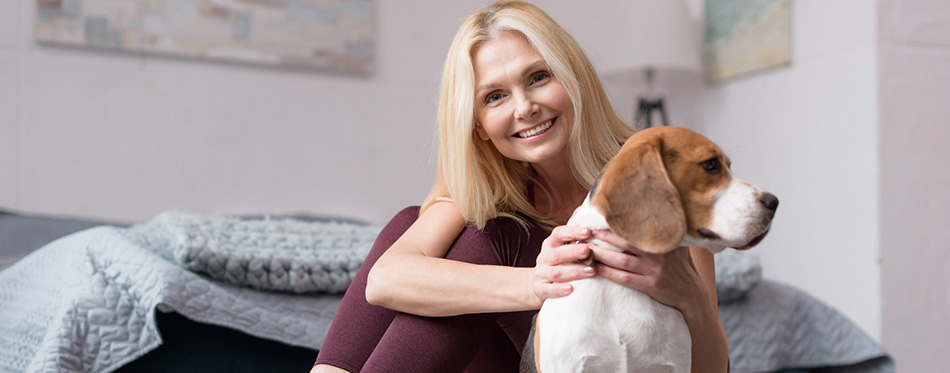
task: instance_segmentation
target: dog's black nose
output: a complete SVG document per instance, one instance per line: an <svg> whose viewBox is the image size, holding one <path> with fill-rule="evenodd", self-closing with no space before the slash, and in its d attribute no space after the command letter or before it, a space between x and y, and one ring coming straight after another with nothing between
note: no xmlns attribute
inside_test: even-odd
<svg viewBox="0 0 950 373"><path fill-rule="evenodd" d="M760 201L767 209L772 210L776 210L779 203L778 198L774 195L770 193L765 193Z"/></svg>

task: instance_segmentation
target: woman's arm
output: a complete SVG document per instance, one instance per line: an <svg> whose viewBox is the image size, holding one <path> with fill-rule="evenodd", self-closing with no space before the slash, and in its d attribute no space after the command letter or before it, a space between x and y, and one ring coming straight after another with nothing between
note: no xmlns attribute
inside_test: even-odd
<svg viewBox="0 0 950 373"><path fill-rule="evenodd" d="M420 215L418 219L379 259L369 273L366 296L369 303L399 311L424 316L448 316L471 313L502 312L538 309L546 297L567 295L571 290L569 285L557 283L593 276L593 269L574 265L561 265L588 256L589 246L569 243L586 238L590 233L577 228L555 230L544 242L537 268L519 268L504 266L470 264L443 258L466 224L454 203L443 201L434 203Z"/></svg>
<svg viewBox="0 0 950 373"><path fill-rule="evenodd" d="M713 254L706 249L697 247L681 248L666 254L655 254L645 253L632 247L617 235L610 232L594 232L596 237L638 255L631 255L594 247L594 255L600 263L596 268L599 274L613 281L645 293L659 302L678 309L683 315L688 326L692 342L692 372L726 372L728 367L728 344L722 324L718 314L717 298L715 288L715 271Z"/></svg>
<svg viewBox="0 0 950 373"><path fill-rule="evenodd" d="M684 317L688 325L693 343L692 364L692 372L726 372L728 367L729 348L722 322L718 313L718 300L716 290L714 255L708 249L697 247L690 247L688 252L691 266L700 276L707 286L706 292L709 303L705 305L695 305L688 314L684 311Z"/></svg>

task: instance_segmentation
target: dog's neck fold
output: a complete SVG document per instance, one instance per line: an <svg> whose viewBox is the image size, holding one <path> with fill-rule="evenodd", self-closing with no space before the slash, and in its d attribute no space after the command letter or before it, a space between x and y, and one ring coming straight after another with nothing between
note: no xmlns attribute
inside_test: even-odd
<svg viewBox="0 0 950 373"><path fill-rule="evenodd" d="M592 193L589 193L581 205L572 216L568 223L570 225L582 226L594 230L606 230L610 229L603 214L597 210L595 206L590 203ZM585 242L594 244L601 247L621 252L624 251L608 243L595 238L591 238ZM587 258L581 261L588 266L594 262L593 253Z"/></svg>

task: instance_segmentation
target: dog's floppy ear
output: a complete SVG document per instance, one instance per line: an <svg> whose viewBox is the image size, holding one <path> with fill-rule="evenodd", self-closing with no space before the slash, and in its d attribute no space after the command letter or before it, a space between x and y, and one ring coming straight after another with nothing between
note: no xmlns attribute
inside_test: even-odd
<svg viewBox="0 0 950 373"><path fill-rule="evenodd" d="M658 144L646 142L641 142L631 149L621 152L610 162L595 191L592 203L603 213L610 228L632 245L644 251L654 253L665 253L679 247L687 231L685 215L678 192L672 183L662 161Z"/></svg>

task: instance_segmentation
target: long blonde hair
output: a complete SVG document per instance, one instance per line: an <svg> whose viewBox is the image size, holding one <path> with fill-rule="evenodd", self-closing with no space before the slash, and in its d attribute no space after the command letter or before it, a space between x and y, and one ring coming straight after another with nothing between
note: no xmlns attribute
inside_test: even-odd
<svg viewBox="0 0 950 373"><path fill-rule="evenodd" d="M463 21L450 47L443 71L438 111L437 136L439 141L437 177L433 187L422 206L423 211L438 200L448 198L455 202L466 221L482 229L488 220L501 216L511 217L525 224L522 215L549 229L555 225L551 219L539 213L527 198L525 186L532 182L546 192L529 165L502 156L489 141L481 141L475 131L475 83L472 53L479 46L503 33L520 34L544 58L554 76L565 88L573 104L575 116L568 146L572 172L581 185L590 188L604 166L619 150L621 143L636 131L616 114L592 65L576 41L538 6L522 1L498 1L473 13Z"/></svg>

